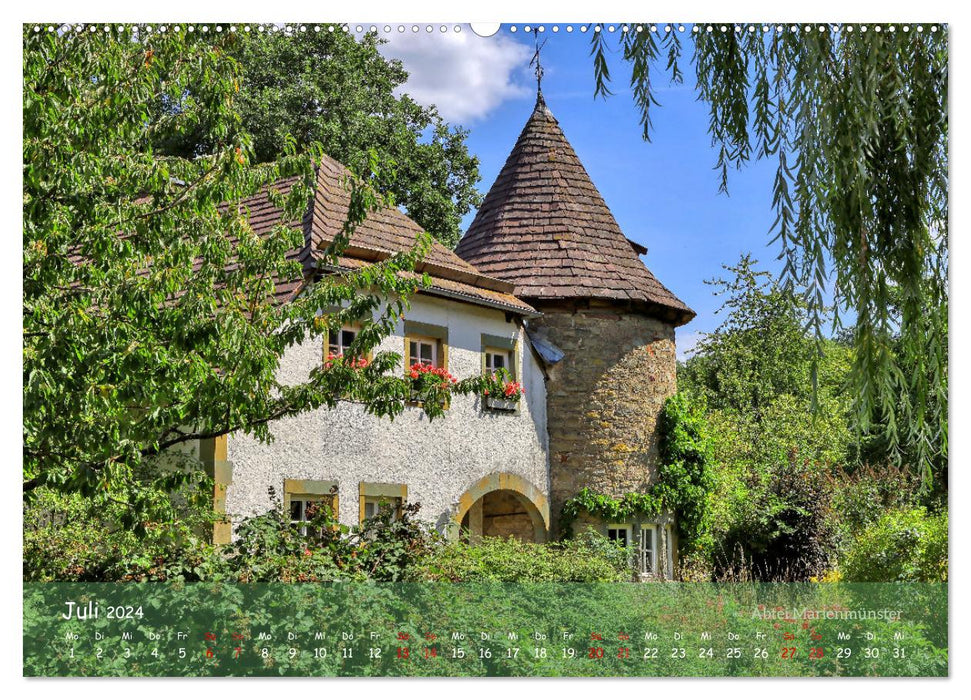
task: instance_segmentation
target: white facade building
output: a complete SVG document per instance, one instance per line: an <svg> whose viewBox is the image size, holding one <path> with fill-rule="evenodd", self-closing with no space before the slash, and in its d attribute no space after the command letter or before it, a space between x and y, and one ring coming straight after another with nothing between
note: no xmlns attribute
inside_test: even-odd
<svg viewBox="0 0 971 700"><path fill-rule="evenodd" d="M584 488L612 499L651 492L660 460L658 419L666 399L676 392L675 328L690 321L695 313L655 277L640 258L648 249L626 238L540 94L533 112L456 252L436 243L417 269L432 282L412 299L410 308L378 349L402 354L401 374L416 361L444 368L460 380L503 366L525 387L522 400L511 406L492 406L480 396L455 396L443 417L432 420L416 404L392 421L367 414L363 405L349 402L273 422L270 445L239 434L205 442L198 451L216 480L216 507L229 518L215 533L216 541L229 541L232 523L270 508L269 489L278 494L294 522L305 519L309 504L321 500L333 506L341 522L352 526L373 514L381 501L420 503L418 516L452 537L510 536L540 542L564 527L559 514ZM306 245L291 256L304 264L305 280L277 286L283 304L319 275L354 269L412 247L421 229L397 209L374 211L355 230L337 265L321 254L345 222L349 200L344 167L326 158L318 168L317 188L302 223ZM645 578L672 578L677 557L677 513L645 513L608 521L583 511L574 522L636 549L638 569ZM285 356L279 374L282 383L300 383L346 340L343 330L334 337L292 348ZM266 201L256 198L246 203L254 229L267 230L279 221L279 213Z"/></svg>
<svg viewBox="0 0 971 700"><path fill-rule="evenodd" d="M511 535L538 542L547 539L550 525L545 369L525 330L525 320L537 315L532 307L513 296L513 284L484 275L437 242L421 263L420 271L428 275L432 284L412 297L408 310L376 350L401 354L400 375L417 360L447 369L457 380L476 376L501 366L524 388L520 402L492 405L482 396L454 395L444 416L431 420L419 405L409 405L393 420L368 414L362 404L348 401L270 423L273 442L265 444L240 432L201 443L198 452L216 481L216 507L227 519L214 533L215 541L229 541L233 525L272 506L271 488L295 522L306 519L308 504L321 501L334 508L340 522L353 526L373 514L381 502L421 504L419 517L454 538L463 526L473 538L485 535ZM346 219L349 196L344 186L345 168L327 158L318 168L317 188L303 223L306 245L292 255L304 263L306 283L320 275L354 269L413 247L421 228L395 208L373 212L356 229L336 266L322 253ZM278 377L282 384L303 383L331 350L338 351L356 329L349 327L290 349L283 358ZM279 212L263 197L242 203L257 233L279 223ZM301 292L301 282L276 287L281 304Z"/></svg>
<svg viewBox="0 0 971 700"><path fill-rule="evenodd" d="M360 403L347 402L277 421L271 427L276 440L267 445L245 435L230 435L226 451L233 473L226 495L226 512L236 520L266 510L269 486L288 501L323 496L336 487L339 521L353 526L366 516L369 503L380 498L401 498L421 505L419 516L444 531L461 523L471 505L493 491L506 491L517 508L506 508L504 519L486 511L485 534L519 533L523 524L540 527L543 538L550 519L546 499L549 489L545 385L543 371L518 318L499 310L420 294L394 332L376 350L402 353L406 338L439 331L436 354L445 352L448 370L459 379L482 373L484 352L494 350L510 359L516 380L524 385L524 396L515 410L491 410L479 396L454 396L445 415L430 421L419 405L409 406L394 420L368 415ZM306 380L310 371L322 362L322 344L310 342L292 349L284 358L281 380L287 384Z"/></svg>

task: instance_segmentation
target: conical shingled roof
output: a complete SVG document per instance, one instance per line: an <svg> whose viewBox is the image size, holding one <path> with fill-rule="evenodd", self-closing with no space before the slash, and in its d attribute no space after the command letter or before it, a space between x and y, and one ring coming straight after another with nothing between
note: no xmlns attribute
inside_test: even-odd
<svg viewBox="0 0 971 700"><path fill-rule="evenodd" d="M515 283L515 295L534 302L594 298L635 303L681 326L696 314L653 276L637 255L632 243L626 238L540 94L534 110L496 180L455 252L482 272Z"/></svg>

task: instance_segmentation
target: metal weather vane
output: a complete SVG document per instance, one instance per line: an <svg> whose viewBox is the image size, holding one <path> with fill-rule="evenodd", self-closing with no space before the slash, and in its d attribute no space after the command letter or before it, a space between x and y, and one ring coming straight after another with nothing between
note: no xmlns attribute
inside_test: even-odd
<svg viewBox="0 0 971 700"><path fill-rule="evenodd" d="M540 53L547 40L544 40L541 45L538 40L539 31L537 27L533 31L535 39L535 49L534 54L529 64L531 66L535 66L535 72L537 83L537 95L542 97L541 82L544 74L544 70L540 61Z"/></svg>

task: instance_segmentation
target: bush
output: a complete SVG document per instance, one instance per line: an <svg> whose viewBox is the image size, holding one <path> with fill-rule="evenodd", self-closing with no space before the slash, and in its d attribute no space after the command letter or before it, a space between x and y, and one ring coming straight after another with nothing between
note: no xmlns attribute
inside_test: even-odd
<svg viewBox="0 0 971 700"><path fill-rule="evenodd" d="M233 543L224 549L228 577L243 583L277 582L292 583L336 581L353 576L352 572L345 571L354 551L341 537L329 507L308 508L307 535L291 523L272 487L269 494L273 505L267 512L243 520L236 528Z"/></svg>
<svg viewBox="0 0 971 700"><path fill-rule="evenodd" d="M24 581L38 582L69 581L89 582L108 581L208 580L219 576L224 564L216 549L204 535L211 517L186 515L181 519L167 523L142 523L138 533L120 525L122 503L94 503L75 495L60 494L39 488L30 503L24 505L23 564Z"/></svg>
<svg viewBox="0 0 971 700"><path fill-rule="evenodd" d="M238 525L231 545L215 546L209 542L207 526L213 518L211 509L198 516L187 511L183 520L165 523L143 523L139 534L119 525L119 506L103 508L78 496L66 496L43 491L24 510L23 576L25 581L187 581L282 582L289 583L364 580L401 581L419 557L432 550L441 537L414 518L421 506L407 503L399 514L384 504L377 515L354 529L339 524L327 506L310 510L306 536L294 527L271 489L272 509L244 520Z"/></svg>
<svg viewBox="0 0 971 700"><path fill-rule="evenodd" d="M862 582L946 582L948 577L948 516L946 512L931 515L923 508L889 510L873 524L863 530L850 547L839 567L843 580Z"/></svg>
<svg viewBox="0 0 971 700"><path fill-rule="evenodd" d="M888 463L876 468L865 464L850 470L838 469L832 474L834 526L838 534L839 550L846 551L864 530L874 524L889 510L910 508L925 504L921 503L920 474L904 466L895 466Z"/></svg>
<svg viewBox="0 0 971 700"><path fill-rule="evenodd" d="M362 575L371 580L388 582L402 580L410 576L413 568L417 562L435 552L444 542L441 534L415 518L421 506L416 503L403 505L399 513L391 505L382 504L377 515L364 521L357 533L357 564Z"/></svg>
<svg viewBox="0 0 971 700"><path fill-rule="evenodd" d="M794 450L787 459L752 474L745 484L735 483L733 518L720 536L720 545L714 561L716 578L729 580L804 581L822 574L828 567L836 547L831 504L832 490L826 471L821 465L798 459Z"/></svg>
<svg viewBox="0 0 971 700"><path fill-rule="evenodd" d="M632 580L631 558L629 552L601 535L591 532L586 532L566 541L543 544L525 543L512 538L484 538L480 544L451 543L429 552L417 562L412 572L412 579L453 582L615 582Z"/></svg>
<svg viewBox="0 0 971 700"><path fill-rule="evenodd" d="M246 519L237 527L236 538L228 550L226 559L229 575L240 582L318 582L364 580L387 582L402 580L418 558L427 554L441 538L415 518L421 507L417 503L403 505L399 512L389 504L382 504L377 515L352 528L339 523L330 508L322 504L308 510L307 535L294 526L271 490L274 507L263 514Z"/></svg>

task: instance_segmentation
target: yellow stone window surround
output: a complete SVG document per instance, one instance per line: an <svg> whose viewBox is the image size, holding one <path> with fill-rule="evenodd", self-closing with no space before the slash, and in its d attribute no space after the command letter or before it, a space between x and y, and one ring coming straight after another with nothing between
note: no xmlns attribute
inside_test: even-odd
<svg viewBox="0 0 971 700"><path fill-rule="evenodd" d="M304 480L293 479L284 479L283 501L284 511L289 517L291 513L291 505L294 501L313 502L323 502L330 504L335 521L339 518L339 506L338 483L334 481Z"/></svg>

